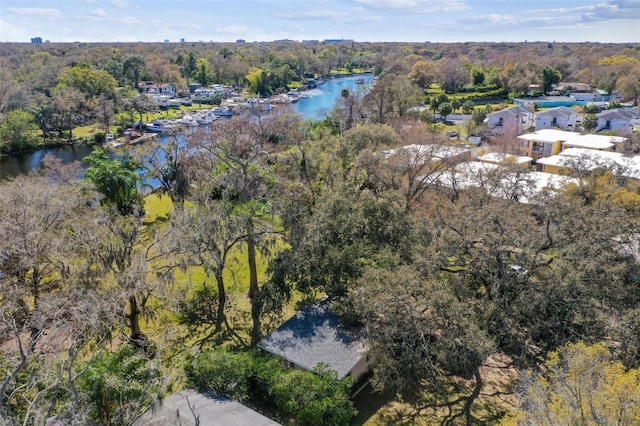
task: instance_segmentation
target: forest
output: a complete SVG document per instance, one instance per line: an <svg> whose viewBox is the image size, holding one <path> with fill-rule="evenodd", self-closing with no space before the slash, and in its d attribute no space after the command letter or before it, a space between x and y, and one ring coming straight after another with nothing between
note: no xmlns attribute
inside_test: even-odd
<svg viewBox="0 0 640 426"><path fill-rule="evenodd" d="M368 70L377 77L369 93L345 91L324 120L306 120L287 108L254 112L215 122L210 128L147 142L120 156L98 147L84 161L87 172L47 156L41 170L0 182L0 417L5 424L43 424L50 418L64 424L132 425L154 403L183 388L217 393L241 402L281 424L467 424L638 424L640 413L640 182L612 167L587 168L577 160L570 168L571 183L556 191L534 191L522 165L513 162L483 173L477 186L459 186L451 178L457 166L473 159L471 148L443 157L442 150L462 142L445 134L450 128L433 119L464 108L475 117L459 131L479 133L486 114L527 93L532 84L546 92L559 81L590 84L636 106L640 89L640 44L540 43L355 43L332 45L304 43L193 44L0 44L0 153L16 153L71 140L86 127L93 127L92 142L103 142L110 128L127 129L139 114L158 112L137 90L141 81L167 82L187 91L189 83L234 85L258 96L286 92L308 79ZM351 396L363 383L352 383L320 365L311 372L294 371L255 345L301 308L324 297L343 322L363 329L371 362L366 397ZM515 142L504 137L487 140L487 148L507 152ZM626 153L637 153L637 136L630 135ZM151 190L141 183L150 180L159 183ZM535 194L520 202L521 193Z"/></svg>

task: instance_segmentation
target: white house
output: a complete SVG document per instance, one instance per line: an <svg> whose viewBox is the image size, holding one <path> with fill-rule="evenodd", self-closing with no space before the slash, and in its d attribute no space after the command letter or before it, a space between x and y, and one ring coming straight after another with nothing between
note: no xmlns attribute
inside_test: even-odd
<svg viewBox="0 0 640 426"><path fill-rule="evenodd" d="M174 98L177 92L176 87L172 84L156 84L152 81L144 81L140 83L140 89L145 93L149 95L160 95L167 96L170 98Z"/></svg>
<svg viewBox="0 0 640 426"><path fill-rule="evenodd" d="M571 108L564 106L552 108L537 113L535 117L535 130L554 128L558 128L562 130L574 130L575 128L578 115L577 111Z"/></svg>
<svg viewBox="0 0 640 426"><path fill-rule="evenodd" d="M500 135L504 133L506 128L518 133L529 128L533 125L533 113L528 109L521 106L513 106L493 113L488 115L484 121L489 127L492 135Z"/></svg>
<svg viewBox="0 0 640 426"><path fill-rule="evenodd" d="M596 115L598 119L598 124L595 130L596 132L604 130L623 131L633 131L633 121L638 119L637 113L630 110L626 110L621 108L616 109L606 110Z"/></svg>

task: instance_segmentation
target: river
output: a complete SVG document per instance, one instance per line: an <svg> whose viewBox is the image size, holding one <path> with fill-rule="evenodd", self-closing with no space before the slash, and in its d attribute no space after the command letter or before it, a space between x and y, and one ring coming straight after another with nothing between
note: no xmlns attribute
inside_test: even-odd
<svg viewBox="0 0 640 426"><path fill-rule="evenodd" d="M304 92L305 96L293 105L294 110L299 113L306 119L322 119L333 108L343 89L357 90L361 87L367 88L372 82L372 74L336 78L327 80L314 89ZM69 145L41 150L25 154L6 156L0 156L0 180L27 173L41 166L42 159L47 155L52 155L61 159L63 163L70 163L74 161L80 161L94 150L95 146L80 144L78 145ZM356 78L364 78L366 85L356 85Z"/></svg>
<svg viewBox="0 0 640 426"><path fill-rule="evenodd" d="M341 94L343 89L347 89L351 91L360 89L365 90L369 87L373 81L373 74L365 74L346 77L336 78L327 80L314 89L304 92L305 97L301 98L293 107L295 111L299 113L306 119L322 119L332 110ZM364 85L360 85L356 84L356 79L364 79Z"/></svg>

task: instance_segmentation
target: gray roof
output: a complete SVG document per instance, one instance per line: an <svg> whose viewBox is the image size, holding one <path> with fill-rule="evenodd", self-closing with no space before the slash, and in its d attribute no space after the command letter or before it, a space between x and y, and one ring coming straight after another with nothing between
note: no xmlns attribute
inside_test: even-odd
<svg viewBox="0 0 640 426"><path fill-rule="evenodd" d="M609 110L606 110L595 115L600 119L608 119L608 120L612 119L625 120L629 120L633 119L635 114L633 112L622 109L613 109Z"/></svg>
<svg viewBox="0 0 640 426"><path fill-rule="evenodd" d="M342 379L347 376L360 359L366 356L367 347L363 334L362 329L345 326L338 317L334 314L323 304L313 304L302 309L275 331L258 343L259 347L275 355L279 356L305 370L312 370L318 363L324 363L337 372L338 378Z"/></svg>
<svg viewBox="0 0 640 426"><path fill-rule="evenodd" d="M507 114L514 115L512 116L517 116L521 114L531 114L532 112L526 108L518 105L514 106L508 107L490 114L488 115L491 116L501 116Z"/></svg>
<svg viewBox="0 0 640 426"><path fill-rule="evenodd" d="M576 114L577 116L577 111L565 106L561 106L559 107L551 108L547 110L539 112L537 115L538 117L545 116L550 116L552 117L562 115L566 116L570 116Z"/></svg>
<svg viewBox="0 0 640 426"><path fill-rule="evenodd" d="M199 417L199 426L205 426L223 425L228 426L243 426L247 425L258 426L271 426L280 424L237 402L214 394L203 395L193 390L184 390L166 397L162 402L151 408L142 416L134 422L132 426L196 426L195 415Z"/></svg>

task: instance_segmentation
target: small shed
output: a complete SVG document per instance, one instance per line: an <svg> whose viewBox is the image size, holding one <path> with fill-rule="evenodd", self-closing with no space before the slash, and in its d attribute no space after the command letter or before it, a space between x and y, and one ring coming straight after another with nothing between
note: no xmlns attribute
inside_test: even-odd
<svg viewBox="0 0 640 426"><path fill-rule="evenodd" d="M339 379L349 376L355 381L368 370L367 344L361 328L346 326L339 317L330 311L325 301L316 304L312 304L299 311L275 331L258 343L258 347L282 358L297 368L308 371L312 370L321 362L336 371Z"/></svg>

